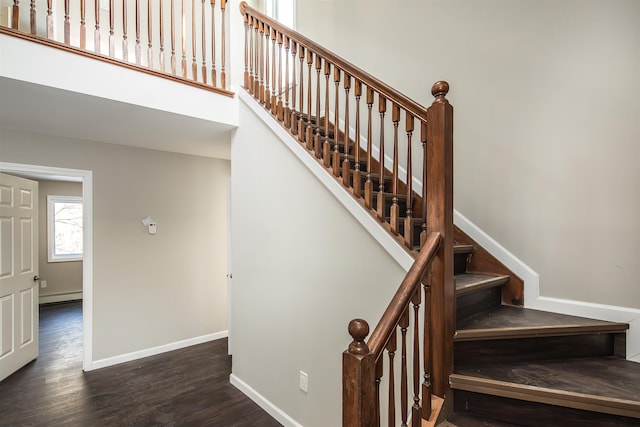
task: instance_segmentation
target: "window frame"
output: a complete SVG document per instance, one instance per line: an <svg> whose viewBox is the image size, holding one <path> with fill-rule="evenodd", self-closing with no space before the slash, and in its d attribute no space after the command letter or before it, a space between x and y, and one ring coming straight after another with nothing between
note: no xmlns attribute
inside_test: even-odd
<svg viewBox="0 0 640 427"><path fill-rule="evenodd" d="M84 245L84 213L83 196L69 196L47 195L47 247L48 263L58 262L83 261L83 253L77 254L65 254L63 255L55 254L55 212L54 205L57 203L78 203L82 205L83 209L83 217L82 221L83 235L83 247Z"/></svg>

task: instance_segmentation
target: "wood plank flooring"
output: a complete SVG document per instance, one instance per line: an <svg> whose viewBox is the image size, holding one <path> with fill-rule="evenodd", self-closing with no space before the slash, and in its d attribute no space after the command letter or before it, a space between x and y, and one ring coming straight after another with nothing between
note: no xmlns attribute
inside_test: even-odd
<svg viewBox="0 0 640 427"><path fill-rule="evenodd" d="M82 371L81 357L82 341L82 311L80 302L42 306L40 313L40 357L0 383L0 426L226 426L247 427L251 426L268 427L280 425L256 404L230 384L228 379L231 371L231 359L227 354L227 340L218 340L86 373Z"/></svg>

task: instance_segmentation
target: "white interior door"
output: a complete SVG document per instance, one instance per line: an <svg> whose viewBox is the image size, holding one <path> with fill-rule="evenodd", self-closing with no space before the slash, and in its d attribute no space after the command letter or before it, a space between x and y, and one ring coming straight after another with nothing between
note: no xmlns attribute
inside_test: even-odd
<svg viewBox="0 0 640 427"><path fill-rule="evenodd" d="M37 226L38 210L38 186L37 182L0 173L0 380L2 380L38 356L38 282L34 279L38 274L38 243Z"/></svg>

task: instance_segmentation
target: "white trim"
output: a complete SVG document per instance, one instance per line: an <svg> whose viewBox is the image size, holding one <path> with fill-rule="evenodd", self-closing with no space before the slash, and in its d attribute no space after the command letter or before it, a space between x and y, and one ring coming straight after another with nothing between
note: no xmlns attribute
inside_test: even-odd
<svg viewBox="0 0 640 427"><path fill-rule="evenodd" d="M470 237L524 281L524 299L525 307L534 309L615 322L629 323L630 327L627 333L626 346L627 359L640 362L640 309L592 303L580 301L541 296L539 275L532 269L474 224L458 211L454 210L454 223Z"/></svg>
<svg viewBox="0 0 640 427"><path fill-rule="evenodd" d="M59 302L74 301L83 299L83 292L64 292L66 293L61 293L45 295L39 295L39 304L45 304Z"/></svg>
<svg viewBox="0 0 640 427"><path fill-rule="evenodd" d="M359 222L405 271L409 270L414 261L410 254L384 229L380 227L379 222L348 193L346 189L329 174L324 166L311 156L303 146L263 108L249 95L243 89L238 92L240 100L255 113L298 158L314 175Z"/></svg>
<svg viewBox="0 0 640 427"><path fill-rule="evenodd" d="M270 415L275 419L286 427L302 427L304 426L296 421L250 386L235 375L231 373L230 378L230 383L256 403Z"/></svg>
<svg viewBox="0 0 640 427"><path fill-rule="evenodd" d="M191 346L227 337L228 331L224 330L219 332L183 340L158 346L132 352L94 361L92 369L99 369L155 355L162 353L180 349Z"/></svg>
<svg viewBox="0 0 640 427"><path fill-rule="evenodd" d="M83 193L83 230L83 248L84 252L83 261L83 370L88 371L92 369L93 361L93 338L92 333L93 313L93 196L92 171L88 170L72 169L35 165L0 162L0 171L36 175L40 177L45 176L50 178L70 180L74 181L79 179L82 183Z"/></svg>

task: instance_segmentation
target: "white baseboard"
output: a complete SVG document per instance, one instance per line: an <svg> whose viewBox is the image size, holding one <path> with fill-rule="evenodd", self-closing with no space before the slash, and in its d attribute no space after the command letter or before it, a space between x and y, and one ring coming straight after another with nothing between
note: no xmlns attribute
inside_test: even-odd
<svg viewBox="0 0 640 427"><path fill-rule="evenodd" d="M281 424L286 427L303 427L303 425L297 422L250 386L232 373L230 376L230 383L233 385L268 413Z"/></svg>
<svg viewBox="0 0 640 427"><path fill-rule="evenodd" d="M628 323L630 327L627 333L627 339L626 352L628 360L640 362L640 309L599 304L541 296L540 289L539 275L522 261L493 239L459 212L454 210L454 223L470 237L524 281L524 297L525 307L540 310L607 321Z"/></svg>
<svg viewBox="0 0 640 427"><path fill-rule="evenodd" d="M229 332L225 330L219 332L205 335L154 347L120 355L94 361L89 369L85 369L85 371L89 371L106 367L163 353L215 340L227 337Z"/></svg>
<svg viewBox="0 0 640 427"><path fill-rule="evenodd" d="M82 300L83 298L83 292L81 291L79 292L71 292L54 294L44 295L39 295L39 304L44 304L69 301Z"/></svg>

